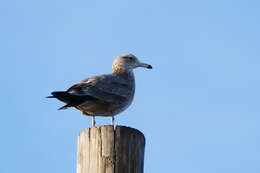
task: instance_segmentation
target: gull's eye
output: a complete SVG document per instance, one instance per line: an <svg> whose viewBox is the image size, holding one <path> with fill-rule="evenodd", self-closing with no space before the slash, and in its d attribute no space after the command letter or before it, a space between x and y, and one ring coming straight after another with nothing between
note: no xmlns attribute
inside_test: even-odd
<svg viewBox="0 0 260 173"><path fill-rule="evenodd" d="M131 56L125 56L122 58L129 60L133 60L135 59Z"/></svg>

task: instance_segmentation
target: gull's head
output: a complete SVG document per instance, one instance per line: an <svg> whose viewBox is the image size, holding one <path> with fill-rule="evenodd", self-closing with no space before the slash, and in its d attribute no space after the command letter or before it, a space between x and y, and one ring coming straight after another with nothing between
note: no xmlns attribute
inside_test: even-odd
<svg viewBox="0 0 260 173"><path fill-rule="evenodd" d="M113 63L112 67L113 71L122 70L126 71L134 69L138 67L143 67L148 69L152 69L152 66L148 64L140 62L133 54L124 54L117 56Z"/></svg>

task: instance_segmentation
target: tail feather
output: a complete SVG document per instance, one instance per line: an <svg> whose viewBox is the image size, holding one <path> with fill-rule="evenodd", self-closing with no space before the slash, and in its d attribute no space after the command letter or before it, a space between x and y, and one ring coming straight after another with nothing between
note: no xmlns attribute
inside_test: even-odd
<svg viewBox="0 0 260 173"><path fill-rule="evenodd" d="M61 110L66 109L70 107L77 106L88 100L98 100L98 99L91 96L86 95L80 96L82 95L74 95L69 93L65 91L57 91L50 93L53 95L51 96L46 97L49 98L56 98L61 101L67 104L63 106L58 109L59 110Z"/></svg>
<svg viewBox="0 0 260 173"><path fill-rule="evenodd" d="M63 91L57 91L50 93L54 96L51 97L50 95L50 98L56 98L61 101L67 103L69 103L71 94L68 93Z"/></svg>
<svg viewBox="0 0 260 173"><path fill-rule="evenodd" d="M68 104L67 104L59 108L57 109L59 110L64 110L70 107L72 107L72 105Z"/></svg>

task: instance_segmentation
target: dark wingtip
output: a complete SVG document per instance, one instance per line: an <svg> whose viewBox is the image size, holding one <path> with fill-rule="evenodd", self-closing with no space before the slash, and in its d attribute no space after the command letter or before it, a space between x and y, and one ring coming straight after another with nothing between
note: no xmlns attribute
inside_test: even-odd
<svg viewBox="0 0 260 173"><path fill-rule="evenodd" d="M53 96L48 96L45 98L57 98L57 96L64 93L65 92L59 91L55 91L51 93L52 95Z"/></svg>

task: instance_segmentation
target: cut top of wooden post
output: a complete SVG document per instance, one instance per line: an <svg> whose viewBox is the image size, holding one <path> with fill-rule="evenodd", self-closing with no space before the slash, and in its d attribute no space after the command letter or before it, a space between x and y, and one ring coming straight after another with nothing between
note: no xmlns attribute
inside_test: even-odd
<svg viewBox="0 0 260 173"><path fill-rule="evenodd" d="M144 161L145 136L139 131L135 129L129 127L121 126L117 126L115 130L113 126L99 126L85 129L81 131L78 137L77 162L77 173L143 173Z"/></svg>

